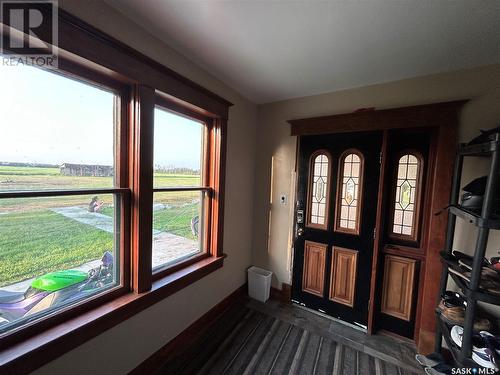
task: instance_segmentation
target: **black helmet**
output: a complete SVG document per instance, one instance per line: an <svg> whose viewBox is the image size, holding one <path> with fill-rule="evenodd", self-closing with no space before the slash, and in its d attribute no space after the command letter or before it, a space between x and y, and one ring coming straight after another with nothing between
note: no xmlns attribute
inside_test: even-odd
<svg viewBox="0 0 500 375"><path fill-rule="evenodd" d="M476 195L469 192L466 192L462 195L461 200L461 206L466 209L471 211L480 213L482 209L483 199L483 195Z"/></svg>
<svg viewBox="0 0 500 375"><path fill-rule="evenodd" d="M463 188L464 193L461 198L461 206L466 209L472 211L476 213L481 213L483 203L483 199L486 187L487 181L487 176L483 176L475 179L468 184ZM500 216L500 185L494 193L493 204L493 213Z"/></svg>

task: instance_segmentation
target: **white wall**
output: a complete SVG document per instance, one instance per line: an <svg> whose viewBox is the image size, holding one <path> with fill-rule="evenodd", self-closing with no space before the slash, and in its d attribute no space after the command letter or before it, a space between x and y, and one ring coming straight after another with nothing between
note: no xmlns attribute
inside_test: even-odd
<svg viewBox="0 0 500 375"><path fill-rule="evenodd" d="M291 258L290 223L293 219L292 198L286 207L278 203L279 194L293 195L296 139L290 136L290 127L286 120L350 112L359 108L374 107L381 109L462 99L471 99L464 107L460 122L460 141L466 141L477 135L480 128L486 129L500 124L500 64L480 68L416 78L313 96L288 100L259 106L257 142L259 148L256 157L253 246L253 263L274 271L273 285L280 288L282 282L291 283ZM471 225L459 225L456 232L456 248L466 252L475 239ZM476 160L465 165L464 181L469 181L475 176L485 175L485 164ZM490 257L500 250L500 238L497 231L490 238L488 254ZM272 204L270 203L271 185L272 185Z"/></svg>
<svg viewBox="0 0 500 375"><path fill-rule="evenodd" d="M245 270L251 263L251 237L252 233L254 161L255 148L256 106L228 87L174 51L101 1L59 0L60 6L82 19L190 79L234 103L229 112L225 208L224 252L228 254L223 268L215 272L78 347L36 371L40 374L125 374L143 361L245 282Z"/></svg>

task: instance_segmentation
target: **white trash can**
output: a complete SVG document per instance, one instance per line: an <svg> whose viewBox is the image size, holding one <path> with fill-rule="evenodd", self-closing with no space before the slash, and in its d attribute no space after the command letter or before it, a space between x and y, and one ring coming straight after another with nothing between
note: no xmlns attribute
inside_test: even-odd
<svg viewBox="0 0 500 375"><path fill-rule="evenodd" d="M272 272L253 266L247 270L248 274L248 293L250 297L257 300L265 303L269 299L271 283Z"/></svg>

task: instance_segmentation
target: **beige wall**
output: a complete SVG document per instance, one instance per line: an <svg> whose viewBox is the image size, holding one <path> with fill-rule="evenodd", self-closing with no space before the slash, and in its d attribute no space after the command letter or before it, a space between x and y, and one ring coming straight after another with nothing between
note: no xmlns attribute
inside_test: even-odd
<svg viewBox="0 0 500 375"><path fill-rule="evenodd" d="M291 283L291 241L290 224L293 219L292 197L294 189L295 137L290 137L290 129L286 120L349 112L365 107L387 108L463 99L472 99L464 108L461 118L460 129L460 140L465 141L478 134L478 128L492 128L495 124L500 125L500 64L469 70L428 76L308 97L289 100L259 106L257 140L258 150L256 157L253 250L253 262L274 272L273 285L280 288L282 282ZM470 225L460 225L456 232L457 237L456 248L467 252L474 240L473 231ZM484 162L476 161L466 163L463 181L468 181L474 176L484 175L485 169ZM500 236L496 231L490 238L488 254L492 255L500 251ZM290 198L288 205L281 205L277 198L284 193ZM272 204L270 198L271 192L272 184Z"/></svg>
<svg viewBox="0 0 500 375"><path fill-rule="evenodd" d="M255 140L256 106L225 85L154 38L136 25L101 2L74 0L69 1L59 0L62 7L91 24L234 103L230 110L228 130L228 148L226 174L224 252L228 254L224 267L185 289L158 303L130 319L107 331L41 368L36 372L42 374L124 374L128 372L165 344L220 301L245 282L245 271L251 262L251 249Z"/></svg>

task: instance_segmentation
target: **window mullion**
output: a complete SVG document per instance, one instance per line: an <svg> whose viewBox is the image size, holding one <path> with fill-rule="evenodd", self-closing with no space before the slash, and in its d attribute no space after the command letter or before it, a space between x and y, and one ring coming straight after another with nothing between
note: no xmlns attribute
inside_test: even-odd
<svg viewBox="0 0 500 375"><path fill-rule="evenodd" d="M210 212L210 225L211 229L210 236L210 248L213 256L223 256L223 232L224 204L225 168L225 164L227 121L226 119L219 118L213 120L210 132L208 144L210 161L209 168L209 175L208 180L211 187Z"/></svg>
<svg viewBox="0 0 500 375"><path fill-rule="evenodd" d="M140 293L150 290L152 283L151 269L152 265L152 217L153 195L153 148L155 92L152 88L141 85L136 85L131 108L131 132L130 175L132 191L132 248L132 286L135 292Z"/></svg>

